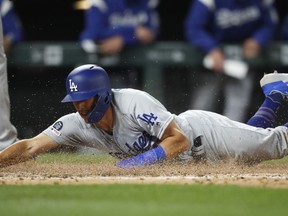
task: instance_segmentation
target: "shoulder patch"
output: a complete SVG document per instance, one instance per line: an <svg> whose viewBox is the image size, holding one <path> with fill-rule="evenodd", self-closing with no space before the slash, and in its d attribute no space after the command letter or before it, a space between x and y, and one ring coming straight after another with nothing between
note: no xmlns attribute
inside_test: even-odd
<svg viewBox="0 0 288 216"><path fill-rule="evenodd" d="M59 131L61 130L63 126L63 122L62 121L58 121L54 123L53 128Z"/></svg>
<svg viewBox="0 0 288 216"><path fill-rule="evenodd" d="M52 127L51 125L49 128L56 136L60 136L61 134L60 130L62 129L63 125L62 121L58 121L54 123Z"/></svg>

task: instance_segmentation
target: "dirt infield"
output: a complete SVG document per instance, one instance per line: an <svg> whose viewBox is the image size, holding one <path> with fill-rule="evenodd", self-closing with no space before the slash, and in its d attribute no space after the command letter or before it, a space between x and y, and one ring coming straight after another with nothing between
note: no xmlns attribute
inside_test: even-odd
<svg viewBox="0 0 288 216"><path fill-rule="evenodd" d="M48 163L37 163L33 161L0 169L0 184L121 184L125 183L142 184L146 184L150 183L157 184L204 184L227 185L253 186L258 187L288 188L288 164L260 164L253 167L229 165L183 164L164 164L152 166L140 169L130 169L126 170L115 167L113 163L87 164L68 164L62 163L58 164Z"/></svg>

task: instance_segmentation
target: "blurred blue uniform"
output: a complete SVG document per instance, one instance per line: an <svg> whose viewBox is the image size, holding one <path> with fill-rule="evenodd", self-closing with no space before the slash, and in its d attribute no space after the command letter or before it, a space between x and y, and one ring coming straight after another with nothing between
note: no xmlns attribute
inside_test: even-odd
<svg viewBox="0 0 288 216"><path fill-rule="evenodd" d="M242 46L247 39L255 41L258 45L262 49L269 44L272 40L278 24L278 16L275 9L273 0L194 0L186 19L185 26L185 32L187 40L190 44L198 48L206 54L220 47L221 44L233 43ZM197 84L200 88L195 90L195 96L192 100L192 109L201 109L215 111L215 108L221 99L224 98L224 106L222 114L223 114L237 121L246 122L247 109L249 108L251 94L253 90L254 76L250 70L246 79L240 80L223 76L218 76L214 73L196 73Z"/></svg>
<svg viewBox="0 0 288 216"><path fill-rule="evenodd" d="M195 2L192 6L186 22L186 35L189 42L198 47L205 52L208 52L219 45L219 43L241 43L248 38L254 38L262 46L267 45L273 38L277 23L277 15L275 10L272 6L274 0L195 0Z"/></svg>
<svg viewBox="0 0 288 216"><path fill-rule="evenodd" d="M99 53L105 55L111 55L118 54L127 46L145 45L153 42L156 40L159 30L159 17L156 8L158 4L158 0L89 0L89 7L85 12L85 23L84 28L80 35L80 39L81 47L88 53ZM124 72L122 68L114 69L110 73L112 86L116 88L130 87L137 88L141 88L141 76L139 76L139 68L130 68Z"/></svg>
<svg viewBox="0 0 288 216"><path fill-rule="evenodd" d="M141 43L135 36L135 30L137 26L141 25L146 27L156 34L158 33L159 29L159 20L157 11L155 9L158 1L152 0L90 0L91 7L86 11L85 16L85 27L83 31L80 36L80 41L91 41L96 42L100 40L108 38L116 35L120 35L123 39L125 45L133 45Z"/></svg>
<svg viewBox="0 0 288 216"><path fill-rule="evenodd" d="M11 44L19 42L23 39L22 28L19 20L17 16L14 11L12 2L8 0L0 0L0 11L2 20L3 28L3 32L4 38L7 37L9 37Z"/></svg>

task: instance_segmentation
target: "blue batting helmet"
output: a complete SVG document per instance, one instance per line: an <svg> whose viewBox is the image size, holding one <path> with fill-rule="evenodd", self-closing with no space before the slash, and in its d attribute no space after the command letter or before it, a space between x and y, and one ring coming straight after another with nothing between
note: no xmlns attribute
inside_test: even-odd
<svg viewBox="0 0 288 216"><path fill-rule="evenodd" d="M90 98L96 96L97 98L95 106L91 112L88 116L88 122L91 123L97 122L101 120L108 108L111 102L112 98L112 93L110 81L107 72L102 68L96 65L90 64L86 64L88 65L83 65L76 68L70 72L66 79L66 88L67 94L61 102L73 102L85 100Z"/></svg>

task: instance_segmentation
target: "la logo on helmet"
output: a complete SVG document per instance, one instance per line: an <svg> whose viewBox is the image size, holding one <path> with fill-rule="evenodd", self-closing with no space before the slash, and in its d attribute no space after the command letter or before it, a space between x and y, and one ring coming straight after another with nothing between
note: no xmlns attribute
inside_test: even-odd
<svg viewBox="0 0 288 216"><path fill-rule="evenodd" d="M70 85L69 89L70 87L70 92L76 91L74 92L78 91L77 86L70 78L69 80L69 87Z"/></svg>

